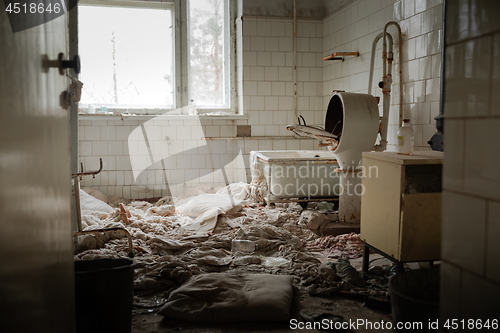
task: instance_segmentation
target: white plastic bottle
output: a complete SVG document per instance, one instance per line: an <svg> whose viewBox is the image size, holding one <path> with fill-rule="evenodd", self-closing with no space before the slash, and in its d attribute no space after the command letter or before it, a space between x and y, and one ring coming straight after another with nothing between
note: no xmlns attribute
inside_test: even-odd
<svg viewBox="0 0 500 333"><path fill-rule="evenodd" d="M197 113L196 108L196 104L195 104L193 99L192 98L188 104L188 114L191 115L196 115Z"/></svg>
<svg viewBox="0 0 500 333"><path fill-rule="evenodd" d="M405 155L413 155L414 143L414 132L410 124L410 119L403 119L403 126L398 130L397 135L397 153Z"/></svg>

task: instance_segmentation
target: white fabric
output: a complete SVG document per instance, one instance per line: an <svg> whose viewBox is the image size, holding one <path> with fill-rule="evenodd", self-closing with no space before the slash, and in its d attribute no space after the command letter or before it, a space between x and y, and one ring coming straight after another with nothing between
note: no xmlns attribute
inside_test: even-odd
<svg viewBox="0 0 500 333"><path fill-rule="evenodd" d="M226 195L214 194L206 194L195 197L185 204L177 208L177 212L183 215L189 216L195 218L201 215L212 208L217 207L226 212L230 211L232 208L236 208L235 211L237 211L241 209L240 201Z"/></svg>
<svg viewBox="0 0 500 333"><path fill-rule="evenodd" d="M84 191L80 189L80 208L83 212L84 210L93 211L99 211L104 212L111 213L115 211L115 209L114 209L106 203L88 194Z"/></svg>
<svg viewBox="0 0 500 333"><path fill-rule="evenodd" d="M238 182L240 183L233 183L221 189L216 192L218 194L230 195L231 196L237 200L246 200L249 194L248 189L248 184L243 182Z"/></svg>

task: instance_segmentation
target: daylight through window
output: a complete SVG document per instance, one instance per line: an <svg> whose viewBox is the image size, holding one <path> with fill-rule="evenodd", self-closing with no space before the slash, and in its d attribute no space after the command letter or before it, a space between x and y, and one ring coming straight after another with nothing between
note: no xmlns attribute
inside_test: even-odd
<svg viewBox="0 0 500 333"><path fill-rule="evenodd" d="M189 0L189 55L190 59L189 78L190 99L194 99L197 106L205 107L226 108L229 106L229 36L228 17L228 0Z"/></svg>
<svg viewBox="0 0 500 333"><path fill-rule="evenodd" d="M104 107L111 111L127 110L137 113L157 113L167 111L184 109L192 99L200 113L216 111L232 112L230 91L231 79L230 0L181 0L164 3L149 1L101 1L85 0L79 3L79 52L82 63L80 79L84 84L80 105L82 109L92 105L97 109Z"/></svg>
<svg viewBox="0 0 500 333"><path fill-rule="evenodd" d="M161 108L170 109L174 107L174 69L172 23L172 10L166 8L114 7L90 6L85 5L79 7L79 51L82 61L81 81L85 83L80 104L91 104L97 107L103 106L119 108Z"/></svg>

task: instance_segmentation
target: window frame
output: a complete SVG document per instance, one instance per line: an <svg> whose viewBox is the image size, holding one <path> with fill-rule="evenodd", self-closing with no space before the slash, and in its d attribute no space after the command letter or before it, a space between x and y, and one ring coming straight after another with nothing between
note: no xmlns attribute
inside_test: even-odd
<svg viewBox="0 0 500 333"><path fill-rule="evenodd" d="M231 1L229 0L222 0L224 3L224 17L223 19L226 23L224 27L224 36L223 40L224 46L224 58L229 60L228 70L223 72L224 81L228 83L224 86L227 97L225 102L229 106L225 108L205 108L201 110L210 110L214 111L223 110L229 110L232 104L231 101L231 66L234 65L234 56L231 60L231 32L231 23L232 21L230 13L231 9L230 5ZM193 98L196 105L196 96L192 96L189 87L191 86L190 65L190 49L189 51L190 43L189 18L187 15L190 10L189 5L190 7L189 1L185 1L184 3L186 7L185 11L186 13L186 19L185 20L187 27L181 31L181 41L186 41L187 55L187 63L185 69L187 73L187 87L188 85L187 94L187 98L189 102Z"/></svg>
<svg viewBox="0 0 500 333"><path fill-rule="evenodd" d="M163 114L167 115L171 112L187 106L191 98L189 90L189 33L188 14L189 6L187 0L167 0L163 1L129 0L124 1L118 0L80 0L78 6L89 6L121 7L136 8L170 8L173 12L172 20L174 28L173 39L174 69L174 109L162 108L126 108L108 107L108 110L113 112L113 114L128 113L132 113L140 115L156 115ZM210 115L210 113L223 113L229 115L233 115L238 114L237 110L236 81L236 59L235 26L234 22L235 12L234 0L222 0L229 2L225 5L226 9L224 15L228 27L225 30L224 42L229 46L225 56L229 57L228 73L226 73L228 99L229 106L226 108L198 108L198 115ZM79 105L79 111L83 111L87 105ZM177 112L171 115L179 115Z"/></svg>

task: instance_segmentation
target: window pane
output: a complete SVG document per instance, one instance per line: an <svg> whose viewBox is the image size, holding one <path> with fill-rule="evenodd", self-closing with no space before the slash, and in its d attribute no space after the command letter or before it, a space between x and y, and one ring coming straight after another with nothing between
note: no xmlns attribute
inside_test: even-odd
<svg viewBox="0 0 500 333"><path fill-rule="evenodd" d="M228 5L227 0L189 0L189 54L190 58L189 73L190 99L194 99L197 108L229 108L229 96L228 92L229 84L229 68L228 43L229 39L228 32L228 21L223 18L227 15Z"/></svg>
<svg viewBox="0 0 500 333"><path fill-rule="evenodd" d="M174 104L174 88L172 24L172 11L164 9L86 6L79 6L79 51L82 63L81 80L84 84L81 101L82 104L104 105L110 107L148 107L173 108Z"/></svg>

